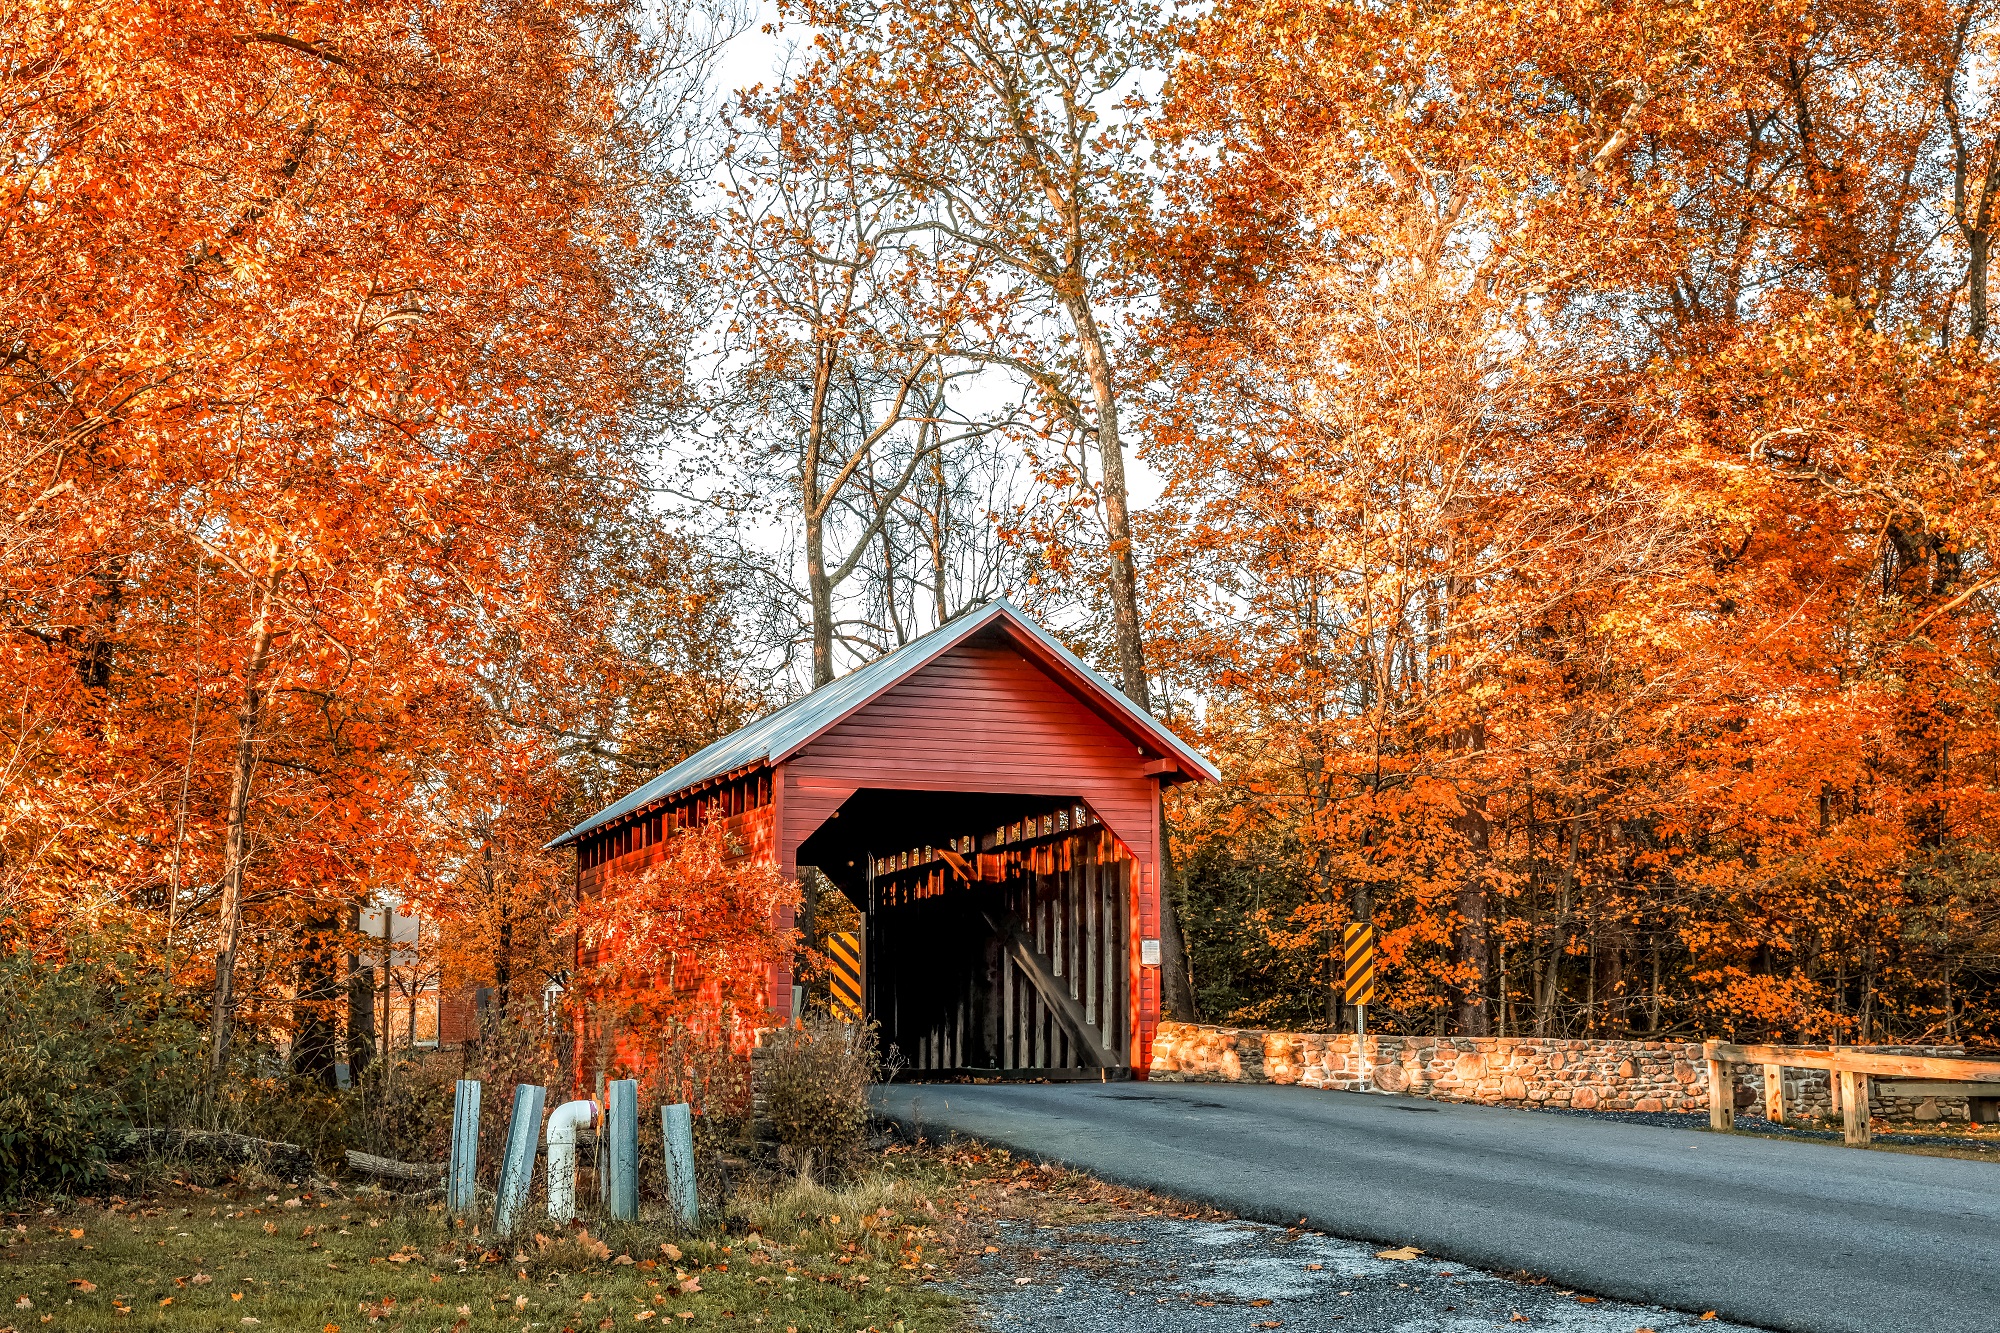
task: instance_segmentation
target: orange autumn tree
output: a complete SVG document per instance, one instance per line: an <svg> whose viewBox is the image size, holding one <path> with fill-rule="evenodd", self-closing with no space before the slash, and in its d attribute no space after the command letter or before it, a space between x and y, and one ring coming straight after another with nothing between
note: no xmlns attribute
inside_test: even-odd
<svg viewBox="0 0 2000 1333"><path fill-rule="evenodd" d="M791 956L796 932L776 925L781 909L797 907L800 888L765 859L748 854L719 823L682 830L668 838L661 860L639 874L613 880L605 891L578 902L576 910L577 968L569 989L585 1044L596 1046L595 1067L643 1079L663 1101L696 1101L738 1094L731 1056L767 1018L771 967Z"/></svg>
<svg viewBox="0 0 2000 1333"><path fill-rule="evenodd" d="M480 744L481 672L507 659L580 566L559 535L633 502L630 417L672 364L673 313L648 286L678 247L671 194L625 90L646 84L663 58L622 4L42 4L27 0L6 9L0 264L10 275L0 376L0 486L5 487L0 693L9 701L0 887L17 919L57 947L68 922L126 919L151 936L184 982L210 992L212 1080L227 1062L236 1015L282 1029L284 992L313 989L300 939L337 930L344 911L373 891L406 898L445 867L430 851L436 774L459 747Z"/></svg>
<svg viewBox="0 0 2000 1333"><path fill-rule="evenodd" d="M1198 808L1187 851L1242 935L1207 945L1215 999L1247 1018L1325 1021L1331 927L1372 914L1389 941L1391 1022L1472 1032L1735 1030L1823 1040L1992 1031L1978 982L1995 942L1985 813L1991 798L1989 384L1984 325L1956 294L1985 284L1979 149L1992 122L1965 62L1993 40L1981 11L1728 7L1631 23L1622 11L1367 10L1246 4L1217 9L1176 74L1178 126L1191 137L1183 228L1166 248L1175 394L1156 426L1172 501L1157 526L1158 633L1239 781ZM1931 244L1940 207L1954 208L1962 250Z"/></svg>

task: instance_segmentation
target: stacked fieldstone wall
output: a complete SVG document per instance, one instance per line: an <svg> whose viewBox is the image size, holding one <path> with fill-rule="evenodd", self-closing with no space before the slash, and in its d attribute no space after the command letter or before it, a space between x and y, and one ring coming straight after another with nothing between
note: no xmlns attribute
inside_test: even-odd
<svg viewBox="0 0 2000 1333"><path fill-rule="evenodd" d="M1499 1037L1429 1037L1275 1032L1164 1022L1156 1034L1149 1077L1162 1081L1268 1082L1349 1091L1382 1091L1450 1101L1561 1107L1595 1111L1705 1112L1709 1106L1707 1068L1700 1043ZM1902 1098L1884 1094L1895 1085L1871 1082L1871 1115L1893 1122L1967 1118L1964 1098ZM1829 1116L1832 1105L1827 1071L1788 1068L1784 1071L1787 1110L1799 1117ZM1737 1066L1734 1096L1738 1109L1762 1108L1762 1067ZM1914 1054L1957 1055L1960 1048L1875 1047L1869 1049Z"/></svg>

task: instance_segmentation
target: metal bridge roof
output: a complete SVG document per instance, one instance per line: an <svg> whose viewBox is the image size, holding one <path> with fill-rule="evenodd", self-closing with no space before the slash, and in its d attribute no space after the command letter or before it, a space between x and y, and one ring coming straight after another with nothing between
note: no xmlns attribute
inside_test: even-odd
<svg viewBox="0 0 2000 1333"><path fill-rule="evenodd" d="M706 747L548 843L547 848L558 847L698 785L738 771L781 762L901 680L990 625L1004 625L1045 651L1085 693L1096 696L1100 706L1130 731L1148 738L1164 753L1182 761L1191 775L1219 781L1219 770L1069 650L1005 597L996 599L774 711Z"/></svg>

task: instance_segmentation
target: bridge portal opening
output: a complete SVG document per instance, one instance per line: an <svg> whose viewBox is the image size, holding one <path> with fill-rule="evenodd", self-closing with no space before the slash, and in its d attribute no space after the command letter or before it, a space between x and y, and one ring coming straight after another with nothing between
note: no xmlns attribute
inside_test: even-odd
<svg viewBox="0 0 2000 1333"><path fill-rule="evenodd" d="M855 791L798 849L798 864L815 867L863 915L860 988L865 1016L879 1024L883 1052L910 1077L1121 1078L1130 1076L1136 860L1085 801L1072 795L877 789Z"/></svg>

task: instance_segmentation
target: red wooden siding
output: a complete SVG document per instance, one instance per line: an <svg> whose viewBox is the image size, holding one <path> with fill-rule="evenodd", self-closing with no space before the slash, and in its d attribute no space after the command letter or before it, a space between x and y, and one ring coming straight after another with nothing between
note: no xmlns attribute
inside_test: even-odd
<svg viewBox="0 0 2000 1333"><path fill-rule="evenodd" d="M1146 754L1050 675L1006 642L975 641L959 645L897 684L780 765L775 803L781 815L777 849L782 873L796 874L796 849L852 794L861 788L1061 795L1084 799L1131 854L1140 871L1130 927L1129 977L1133 978L1132 1066L1146 1070L1159 1011L1159 969L1140 966L1140 940L1158 937L1158 778L1144 773Z"/></svg>
<svg viewBox="0 0 2000 1333"><path fill-rule="evenodd" d="M1007 645L975 642L959 646L886 692L781 765L783 820L779 849L781 870L796 873L796 848L855 791L863 787L942 791L981 791L1082 796L1143 864L1154 862L1158 811L1158 779L1140 772L1144 757L1133 742L1112 728L1051 677Z"/></svg>

